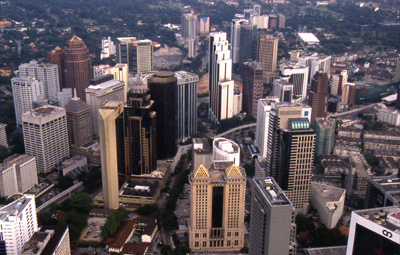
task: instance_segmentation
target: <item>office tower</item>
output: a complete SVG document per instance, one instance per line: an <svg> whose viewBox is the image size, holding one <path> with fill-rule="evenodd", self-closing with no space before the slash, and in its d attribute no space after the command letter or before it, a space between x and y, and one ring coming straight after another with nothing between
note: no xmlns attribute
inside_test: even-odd
<svg viewBox="0 0 400 255"><path fill-rule="evenodd" d="M0 213L2 216L0 219L0 226L2 230L0 237L0 241L5 242L6 253L3 254L12 255L18 255L22 253L22 248L27 241L31 238L34 233L38 228L35 201L35 195L27 194L22 197L5 206L0 209Z"/></svg>
<svg viewBox="0 0 400 255"><path fill-rule="evenodd" d="M45 106L28 112L22 115L24 143L26 154L31 155L36 157L37 165L37 169L39 173L48 173L59 163L64 159L69 157L69 153L68 132L67 127L66 112L64 108L53 106Z"/></svg>
<svg viewBox="0 0 400 255"><path fill-rule="evenodd" d="M197 15L196 15L192 13L183 13L181 17L181 36L184 41L185 44L187 44L190 38L195 37L195 39L198 35L198 24Z"/></svg>
<svg viewBox="0 0 400 255"><path fill-rule="evenodd" d="M222 120L233 117L233 109L232 105L234 90L234 82L232 79L232 59L230 59L230 55L229 42L227 41L225 32L210 33L209 48L210 46L209 55L209 90L210 94L209 109L209 118L212 122L217 123Z"/></svg>
<svg viewBox="0 0 400 255"><path fill-rule="evenodd" d="M261 5L257 4L255 5L253 5L253 10L252 14L255 16L260 16L261 14Z"/></svg>
<svg viewBox="0 0 400 255"><path fill-rule="evenodd" d="M7 124L4 124L0 123L0 146L5 146L3 147L8 148L8 143L7 139L6 128Z"/></svg>
<svg viewBox="0 0 400 255"><path fill-rule="evenodd" d="M207 139L205 138L193 138L192 141L192 167L193 169L197 169L200 165L202 165L207 169L211 168L212 160L212 151L209 143Z"/></svg>
<svg viewBox="0 0 400 255"><path fill-rule="evenodd" d="M340 74L336 74L331 76L330 81L330 95L336 96L337 95L342 95L342 91L344 86L347 82L348 78L347 70L342 70Z"/></svg>
<svg viewBox="0 0 400 255"><path fill-rule="evenodd" d="M33 102L43 97L42 90L43 92L43 82L39 81L32 77L15 77L11 79L12 90L14 105L16 117L16 121L18 125L22 125L22 121L21 118L22 114L33 109Z"/></svg>
<svg viewBox="0 0 400 255"><path fill-rule="evenodd" d="M92 77L92 63L91 59L89 55L89 50L81 39L75 35L68 41L68 45L65 51L65 59L64 63L65 67L64 76L64 82L65 87L75 89L77 90L77 96L86 102L85 90L90 84L90 80Z"/></svg>
<svg viewBox="0 0 400 255"><path fill-rule="evenodd" d="M253 25L248 24L244 24L241 28L240 33L240 45L239 58L240 70L243 71L243 66L242 68L243 63L252 61L256 60L257 56L257 29L258 28Z"/></svg>
<svg viewBox="0 0 400 255"><path fill-rule="evenodd" d="M353 83L346 83L343 88L342 93L341 102L347 104L349 110L353 109L354 105L355 105L356 89L356 85Z"/></svg>
<svg viewBox="0 0 400 255"><path fill-rule="evenodd" d="M56 96L60 89L59 81L58 68L56 64L40 64L36 61L33 60L28 63L21 64L18 69L19 69L19 76L28 76L33 77L38 80L43 82L43 96L47 99L51 101L56 101Z"/></svg>
<svg viewBox="0 0 400 255"><path fill-rule="evenodd" d="M280 131L286 129L290 128L289 122L290 118L307 118L310 122L311 111L311 107L298 104L293 104L270 102L271 108L269 115L267 153L267 159L265 172L265 176L270 176L274 177L277 182L279 180L276 178L279 161L278 157L280 146L281 148L280 139ZM278 183L281 187L283 186Z"/></svg>
<svg viewBox="0 0 400 255"><path fill-rule="evenodd" d="M279 68L281 78L288 78L290 83L293 84L293 94L295 98L300 98L300 101L305 101L307 97L307 90L308 78L309 68L303 64L299 64L298 62L289 62L287 63L282 63Z"/></svg>
<svg viewBox="0 0 400 255"><path fill-rule="evenodd" d="M311 89L308 95L308 103L312 108L311 122L313 123L315 118L320 117L327 117L328 97L328 87L329 79L327 73L321 72L317 72L314 76L311 82Z"/></svg>
<svg viewBox="0 0 400 255"><path fill-rule="evenodd" d="M233 115L235 115L239 114L242 110L242 94L239 88L237 86L234 90L233 101Z"/></svg>
<svg viewBox="0 0 400 255"><path fill-rule="evenodd" d="M178 93L177 78L175 77L173 72L164 71L155 73L153 77L149 78L148 83L149 91L151 96L154 101L154 109L157 114L157 159L165 159L174 157L177 151L177 111L178 99L177 97Z"/></svg>
<svg viewBox="0 0 400 255"><path fill-rule="evenodd" d="M98 110L98 116L99 133L101 152L102 189L104 200L104 208L109 209L118 209L119 205L119 196L118 173L119 164L118 155L121 149L117 144L120 144L120 140L123 135L119 118L118 117L124 112L123 101L108 101L102 108Z"/></svg>
<svg viewBox="0 0 400 255"><path fill-rule="evenodd" d="M230 39L231 47L231 54L232 64L238 64L239 62L240 39L240 33L242 25L248 24L249 22L248 20L244 19L240 19L234 18L231 23L231 41Z"/></svg>
<svg viewBox="0 0 400 255"><path fill-rule="evenodd" d="M292 84L287 80L289 79L275 79L273 82L273 96L278 97L280 102L282 102L291 103L293 100L293 84Z"/></svg>
<svg viewBox="0 0 400 255"><path fill-rule="evenodd" d="M26 154L22 155L15 154L3 160L5 161L0 166L0 195L3 197L10 197L18 193L22 194L26 192L33 187L38 184L37 170L36 161L35 157Z"/></svg>
<svg viewBox="0 0 400 255"><path fill-rule="evenodd" d="M184 71L178 71L174 73L177 80L177 139L180 140L190 138L193 134L197 133L197 88L199 79L198 75Z"/></svg>
<svg viewBox="0 0 400 255"><path fill-rule="evenodd" d="M391 176L380 176L378 177L374 177L368 178L367 182L366 193L364 203L364 208L376 208L390 206L400 206L400 192L399 188L400 182L400 178Z"/></svg>
<svg viewBox="0 0 400 255"><path fill-rule="evenodd" d="M113 75L106 75L90 81L90 86L85 90L86 94L86 103L91 107L92 127L93 132L94 136L99 136L98 115L98 110L101 109L104 104L109 101L126 101L126 94L124 94L125 88L124 82L118 81L113 79Z"/></svg>
<svg viewBox="0 0 400 255"><path fill-rule="evenodd" d="M195 58L196 54L196 38L194 37L190 37L188 40L187 44L188 50L188 57L191 58Z"/></svg>
<svg viewBox="0 0 400 255"><path fill-rule="evenodd" d="M354 211L351 214L350 228L349 233L346 255L363 255L386 254L399 254L399 250L400 236L399 232L400 226L400 210L399 206L393 206L391 207L385 207L370 209Z"/></svg>
<svg viewBox="0 0 400 255"><path fill-rule="evenodd" d="M277 15L278 19L278 28L285 28L285 22L286 18L285 15L281 14L279 14Z"/></svg>
<svg viewBox="0 0 400 255"><path fill-rule="evenodd" d="M321 71L329 74L330 70L331 56L318 55L318 53L314 53L314 54L301 57L297 60L300 65L309 67L309 72L308 77L309 81L308 82L310 83L316 72Z"/></svg>
<svg viewBox="0 0 400 255"><path fill-rule="evenodd" d="M91 109L89 105L84 102L79 98L75 96L65 106L67 121L68 132L69 144L78 147L89 144L92 140L93 133L92 130L92 126Z"/></svg>
<svg viewBox="0 0 400 255"><path fill-rule="evenodd" d="M156 131L157 115L154 109L154 103L146 87L132 86L128 94L127 104L124 108L124 113L123 117L124 121L124 138L119 146L124 148L124 152L117 156L119 157L123 157L124 167L124 172L119 172L127 178L128 180L131 175L140 175L149 174L157 168L157 138Z"/></svg>
<svg viewBox="0 0 400 255"><path fill-rule="evenodd" d="M245 62L243 66L243 76L242 74L243 80L243 111L255 117L257 116L257 106L258 100L262 97L263 93L263 71L262 67L260 63L253 61L255 62Z"/></svg>
<svg viewBox="0 0 400 255"><path fill-rule="evenodd" d="M316 135L316 141L315 152L317 156L331 154L333 148L334 142L335 133L336 121L335 119L319 118L317 117L315 120L313 128L314 128Z"/></svg>
<svg viewBox="0 0 400 255"><path fill-rule="evenodd" d="M269 123L270 112L272 108L271 103L274 102L279 102L279 99L276 97L269 97L261 99L258 101L257 110L257 119L256 134L255 145L259 147L261 157L264 158L267 156L268 145Z"/></svg>
<svg viewBox="0 0 400 255"><path fill-rule="evenodd" d="M199 27L198 31L200 36L208 36L210 32L210 18L208 17L199 17L198 23L199 21Z"/></svg>
<svg viewBox="0 0 400 255"><path fill-rule="evenodd" d="M21 255L43 255L47 254L56 255L66 255L71 254L70 242L69 235L69 230L68 226L45 226L33 234L29 241L23 246Z"/></svg>
<svg viewBox="0 0 400 255"><path fill-rule="evenodd" d="M65 54L60 47L57 46L55 49L49 52L48 53L48 62L51 64L56 64L58 68L59 84L59 88L61 91L64 87L65 88L64 78L65 66L64 64Z"/></svg>
<svg viewBox="0 0 400 255"><path fill-rule="evenodd" d="M250 24L256 26L258 30L259 29L268 29L269 17L268 15L264 15L260 16L251 16L250 19Z"/></svg>
<svg viewBox="0 0 400 255"><path fill-rule="evenodd" d="M57 96L58 106L64 108L66 104L70 101L73 96L72 95L72 89L70 88L63 88L62 91L58 92L57 91Z"/></svg>
<svg viewBox="0 0 400 255"><path fill-rule="evenodd" d="M289 118L289 129L281 129L279 132L279 146L277 158L278 163L275 177L278 184L285 192L290 201L292 202L298 212L305 214L309 203L311 183L315 149L315 133L311 128L307 118Z"/></svg>
<svg viewBox="0 0 400 255"><path fill-rule="evenodd" d="M274 29L278 28L278 16L274 14L269 14L269 24L268 28L270 29Z"/></svg>
<svg viewBox="0 0 400 255"><path fill-rule="evenodd" d="M250 234L249 254L252 255L269 254L280 255L295 254L296 252L295 232L294 215L295 209L290 201L282 190L272 177L265 178L253 178L251 187L252 189L251 203Z"/></svg>
<svg viewBox="0 0 400 255"><path fill-rule="evenodd" d="M213 162L220 161L228 161L233 162L236 166L240 167L240 147L234 142L225 138L215 138L213 141L213 155L212 160Z"/></svg>
<svg viewBox="0 0 400 255"><path fill-rule="evenodd" d="M134 37L121 37L117 39L116 51L117 56L116 61L121 64L128 64L129 71L136 74L153 70L153 52L152 41L147 39L143 40L138 40Z"/></svg>
<svg viewBox="0 0 400 255"><path fill-rule="evenodd" d="M219 161L213 163L210 169L206 169L202 164L189 175L190 193L190 214L189 237L189 246L192 251L239 251L244 245L244 209L245 199L246 177L245 172L240 168L231 162L227 161Z"/></svg>
<svg viewBox="0 0 400 255"><path fill-rule="evenodd" d="M400 110L400 88L399 86L397 93L397 98L395 104L395 109Z"/></svg>
<svg viewBox="0 0 400 255"><path fill-rule="evenodd" d="M101 59L108 58L111 56L116 54L116 47L114 43L111 38L112 37L108 37L106 38L102 38L101 43L102 44L100 57Z"/></svg>
<svg viewBox="0 0 400 255"><path fill-rule="evenodd" d="M124 82L125 86L125 90L124 94L126 95L128 93L129 87L128 88L129 84L128 76L129 72L127 64L117 64L113 67L108 65L105 65L93 66L93 78L95 79L105 75L111 74L114 76L114 80L120 81ZM126 103L126 100L123 102Z"/></svg>
<svg viewBox="0 0 400 255"><path fill-rule="evenodd" d="M264 74L263 82L268 83L272 82L272 78L274 77L274 73L276 72L277 61L278 45L278 39L276 38L271 37L268 35L260 35L258 38L258 44L257 61L260 62L263 68Z"/></svg>

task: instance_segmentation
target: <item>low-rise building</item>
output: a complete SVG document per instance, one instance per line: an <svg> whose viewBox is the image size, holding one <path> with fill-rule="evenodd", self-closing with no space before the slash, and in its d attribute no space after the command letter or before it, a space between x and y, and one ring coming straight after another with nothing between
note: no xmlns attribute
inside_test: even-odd
<svg viewBox="0 0 400 255"><path fill-rule="evenodd" d="M369 139L364 138L364 150L368 151L383 150L387 150L400 151L400 141L396 140L378 139Z"/></svg>
<svg viewBox="0 0 400 255"><path fill-rule="evenodd" d="M383 176L381 177L373 177L368 179L364 207L367 208L375 208L395 205L400 206L400 178L388 176Z"/></svg>
<svg viewBox="0 0 400 255"><path fill-rule="evenodd" d="M369 177L367 170L364 166L359 164L360 165L353 165L350 169L350 171L345 180L345 185L347 196L348 197L352 197L350 196L355 195L361 197L365 197L367 185L367 181Z"/></svg>
<svg viewBox="0 0 400 255"><path fill-rule="evenodd" d="M400 151L384 150L376 150L375 149L374 154L377 157L392 158L397 162L399 161L400 157Z"/></svg>
<svg viewBox="0 0 400 255"><path fill-rule="evenodd" d="M381 171L381 172L383 175L387 175L398 176L399 169L399 165L393 158L389 157L379 157L378 160L379 160L379 164Z"/></svg>
<svg viewBox="0 0 400 255"><path fill-rule="evenodd" d="M335 144L340 145L345 145L356 146L360 147L362 143L362 140L359 138L348 137L340 136L342 137L337 137L335 141Z"/></svg>
<svg viewBox="0 0 400 255"><path fill-rule="evenodd" d="M356 146L344 145L335 145L333 150L333 154L345 158L351 155L352 154L360 154L361 152L361 148Z"/></svg>
<svg viewBox="0 0 400 255"><path fill-rule="evenodd" d="M338 130L338 136L341 137L346 137L357 138L361 139L362 130L357 128L351 127L340 127Z"/></svg>
<svg viewBox="0 0 400 255"><path fill-rule="evenodd" d="M326 225L327 228L331 229L335 227L343 214L346 190L340 188L323 185L315 183L312 183L311 187L311 191L310 200L312 206L318 211L319 217L322 223Z"/></svg>
<svg viewBox="0 0 400 255"><path fill-rule="evenodd" d="M334 176L339 176L343 174L346 175L349 173L350 164L346 162L340 157L336 155L321 155L320 157L321 163L324 169L324 173L325 175Z"/></svg>
<svg viewBox="0 0 400 255"><path fill-rule="evenodd" d="M378 109L377 120L380 122L386 123L395 126L400 126L400 111L390 108L381 108L383 109Z"/></svg>
<svg viewBox="0 0 400 255"><path fill-rule="evenodd" d="M80 155L76 155L66 160L62 163L62 174L63 176L67 175L72 171L78 168L85 167L83 168L87 168L87 157Z"/></svg>

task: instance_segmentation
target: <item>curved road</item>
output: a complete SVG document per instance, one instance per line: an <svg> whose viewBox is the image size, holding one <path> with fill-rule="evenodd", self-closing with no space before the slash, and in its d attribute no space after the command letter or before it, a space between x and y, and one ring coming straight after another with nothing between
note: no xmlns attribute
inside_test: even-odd
<svg viewBox="0 0 400 255"><path fill-rule="evenodd" d="M244 129L253 128L251 127L256 127L257 124L255 123L251 123L253 124L248 124L237 127L224 132L217 135L214 137L222 137L231 133Z"/></svg>

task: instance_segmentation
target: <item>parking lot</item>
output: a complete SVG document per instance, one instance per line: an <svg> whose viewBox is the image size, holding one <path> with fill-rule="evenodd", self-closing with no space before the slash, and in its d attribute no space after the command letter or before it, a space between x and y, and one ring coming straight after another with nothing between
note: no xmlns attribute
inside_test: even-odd
<svg viewBox="0 0 400 255"><path fill-rule="evenodd" d="M81 234L80 241L92 241L101 242L102 240L101 232L102 228L103 227L106 220L106 218L94 217L92 217L88 219L88 227L84 228Z"/></svg>

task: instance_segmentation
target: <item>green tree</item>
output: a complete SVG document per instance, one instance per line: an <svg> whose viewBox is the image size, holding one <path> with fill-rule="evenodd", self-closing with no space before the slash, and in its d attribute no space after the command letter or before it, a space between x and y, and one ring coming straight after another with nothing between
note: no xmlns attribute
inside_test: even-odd
<svg viewBox="0 0 400 255"><path fill-rule="evenodd" d="M38 225L41 226L56 226L58 222L57 219L56 219L52 217L50 212L42 212L37 214Z"/></svg>
<svg viewBox="0 0 400 255"><path fill-rule="evenodd" d="M63 191L71 187L72 185L73 187L73 179L68 175L64 175L66 176L61 176L59 179L58 188L62 191Z"/></svg>
<svg viewBox="0 0 400 255"><path fill-rule="evenodd" d="M7 148L1 145L0 146L0 162L4 162L2 161L10 155L10 153Z"/></svg>
<svg viewBox="0 0 400 255"><path fill-rule="evenodd" d="M149 204L140 207L136 209L136 211L139 215L146 216L155 216L153 215L158 214L160 209L158 205L156 204Z"/></svg>
<svg viewBox="0 0 400 255"><path fill-rule="evenodd" d="M301 232L311 233L311 232L315 230L315 226L312 220L307 217L303 215L297 215L295 220L297 227L297 234Z"/></svg>
<svg viewBox="0 0 400 255"><path fill-rule="evenodd" d="M81 213L87 213L89 210L91 206L92 200L88 194L82 192L78 192L72 196L70 200L69 205L71 209Z"/></svg>

